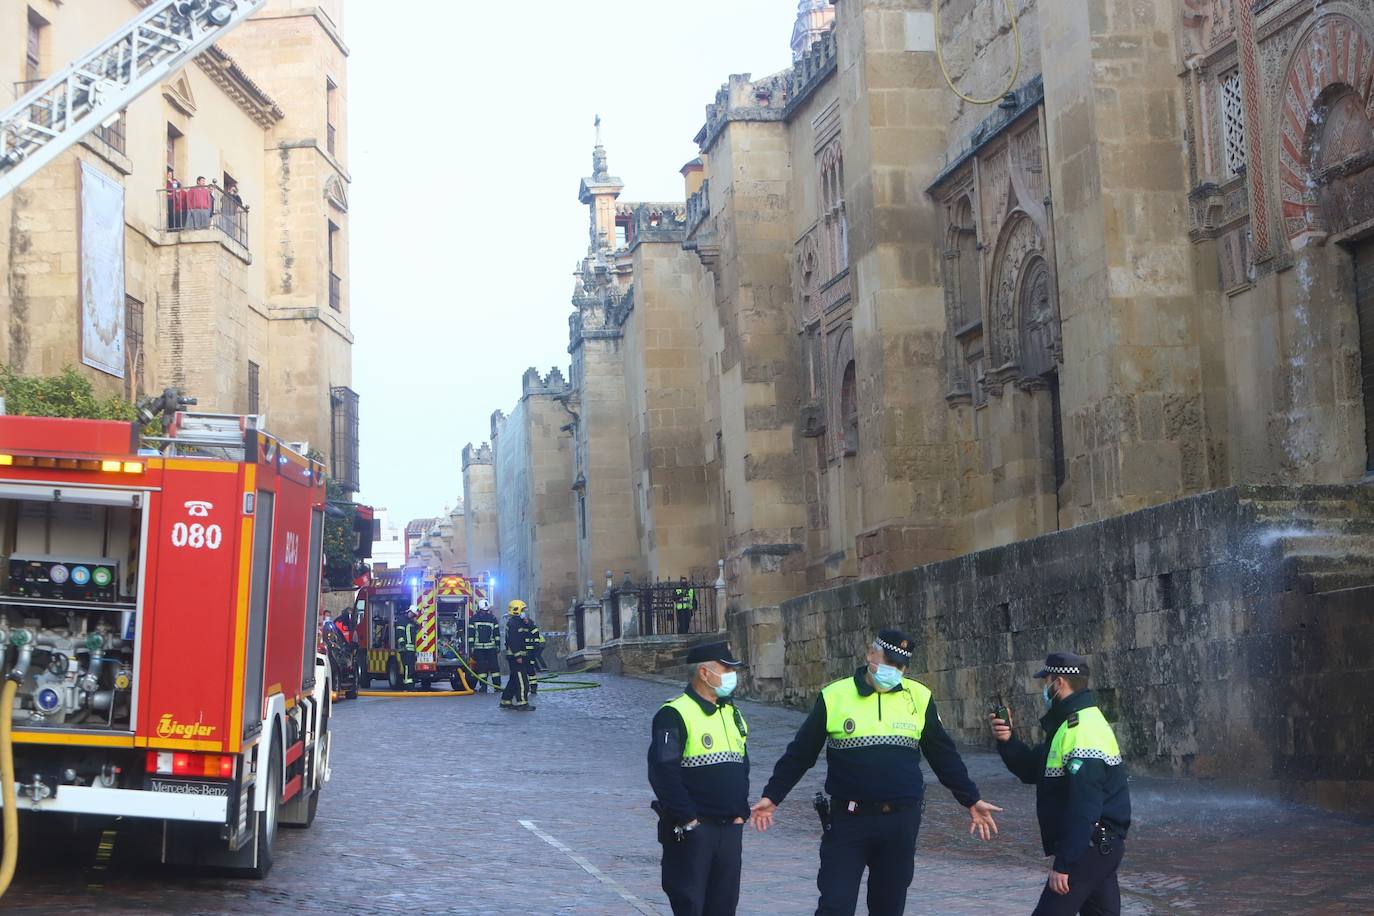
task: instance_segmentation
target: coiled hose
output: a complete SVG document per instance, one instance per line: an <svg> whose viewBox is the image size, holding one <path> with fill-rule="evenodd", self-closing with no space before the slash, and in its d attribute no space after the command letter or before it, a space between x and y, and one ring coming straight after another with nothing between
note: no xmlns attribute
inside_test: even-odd
<svg viewBox="0 0 1374 916"><path fill-rule="evenodd" d="M4 895L10 885L16 871L18 848L18 824L12 737L12 711L19 683L12 675L5 680L3 689L0 693L0 801L3 805L3 851L0 855L0 898Z"/></svg>

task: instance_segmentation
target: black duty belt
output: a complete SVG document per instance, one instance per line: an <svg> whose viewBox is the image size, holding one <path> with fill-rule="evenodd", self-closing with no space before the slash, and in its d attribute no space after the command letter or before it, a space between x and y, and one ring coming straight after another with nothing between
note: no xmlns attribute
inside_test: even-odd
<svg viewBox="0 0 1374 916"><path fill-rule="evenodd" d="M859 816L867 816L888 814L910 809L918 806L919 802L911 799L888 801L873 801L845 800L836 798L831 800L831 811L837 814L847 814Z"/></svg>

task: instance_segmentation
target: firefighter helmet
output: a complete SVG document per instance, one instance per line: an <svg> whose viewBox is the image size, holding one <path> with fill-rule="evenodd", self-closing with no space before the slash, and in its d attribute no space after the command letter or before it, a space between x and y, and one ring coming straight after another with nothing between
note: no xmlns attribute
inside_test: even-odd
<svg viewBox="0 0 1374 916"><path fill-rule="evenodd" d="M491 602L485 598L478 599L477 606L480 611L488 611L491 606Z"/></svg>
<svg viewBox="0 0 1374 916"><path fill-rule="evenodd" d="M510 601L508 608L509 615L519 615L523 613L527 607L526 603L518 599Z"/></svg>

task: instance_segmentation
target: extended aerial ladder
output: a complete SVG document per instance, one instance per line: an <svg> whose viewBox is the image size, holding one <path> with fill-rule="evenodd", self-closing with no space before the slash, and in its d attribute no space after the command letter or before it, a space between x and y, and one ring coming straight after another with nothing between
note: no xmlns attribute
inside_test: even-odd
<svg viewBox="0 0 1374 916"><path fill-rule="evenodd" d="M14 104L0 112L0 200L96 127L109 123L145 91L157 85L262 7L267 0L156 0L99 45L18 99Z"/></svg>

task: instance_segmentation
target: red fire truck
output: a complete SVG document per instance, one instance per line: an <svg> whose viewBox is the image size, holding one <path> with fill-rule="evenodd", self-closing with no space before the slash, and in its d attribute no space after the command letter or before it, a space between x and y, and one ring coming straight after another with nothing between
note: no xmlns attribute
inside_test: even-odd
<svg viewBox="0 0 1374 916"><path fill-rule="evenodd" d="M447 680L455 691L467 686L460 659L467 656L467 625L477 600L485 596L481 588L465 576L448 573L432 574L416 567L375 572L369 582L358 589L355 603L357 628L361 650L359 681L363 687L369 687L373 679L385 678L391 690L402 690L401 658L396 643L396 630L406 621L406 612L413 607L417 610L416 668L415 675L420 687L427 689L437 681Z"/></svg>
<svg viewBox="0 0 1374 916"><path fill-rule="evenodd" d="M270 869L277 825L310 826L329 767L330 684L327 663L316 651L326 471L255 427L256 418L178 412L156 450L142 449L133 423L0 416L0 627L5 669L24 673L13 709L14 761L20 811L160 820L163 861L224 866L260 877Z"/></svg>

